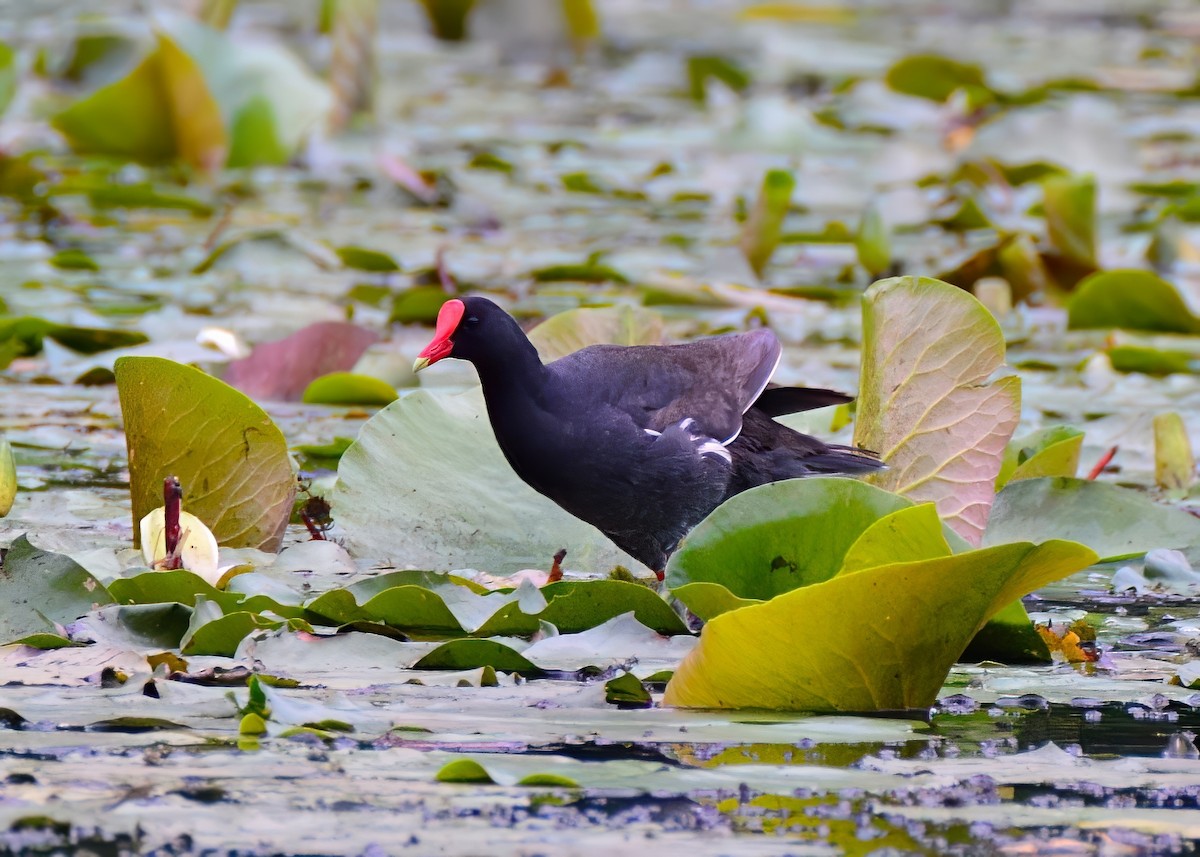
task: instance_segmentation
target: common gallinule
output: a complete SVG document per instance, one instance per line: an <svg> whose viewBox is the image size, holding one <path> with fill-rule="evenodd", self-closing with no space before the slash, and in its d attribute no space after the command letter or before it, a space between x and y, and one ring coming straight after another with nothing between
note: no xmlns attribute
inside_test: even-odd
<svg viewBox="0 0 1200 857"><path fill-rule="evenodd" d="M667 346L592 345L545 365L517 322L493 302L481 297L448 300L439 311L434 338L415 361L416 372L448 356L468 360L477 369L493 432L509 464L526 483L577 517L597 527L619 547L663 577L667 559L684 535L724 500L749 488L783 479L818 474L867 472L882 466L874 453L824 442L781 425L774 416L851 401L851 397L827 389L767 387L782 350L772 331L764 329Z"/></svg>

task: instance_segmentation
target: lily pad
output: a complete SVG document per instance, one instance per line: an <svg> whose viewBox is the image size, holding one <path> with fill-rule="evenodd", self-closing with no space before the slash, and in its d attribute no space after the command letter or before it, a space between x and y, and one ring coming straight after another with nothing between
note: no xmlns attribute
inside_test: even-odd
<svg viewBox="0 0 1200 857"><path fill-rule="evenodd" d="M0 438L0 518L7 516L14 503L18 487L15 460L11 446L7 439Z"/></svg>
<svg viewBox="0 0 1200 857"><path fill-rule="evenodd" d="M671 590L671 594L685 605L697 617L706 622L722 613L752 604L761 603L763 599L750 599L738 597L722 584L705 581L699 581L685 584Z"/></svg>
<svg viewBox="0 0 1200 857"><path fill-rule="evenodd" d="M345 530L348 548L359 554L402 557L406 563L420 567L450 569L479 568L499 575L549 565L553 554L566 545L577 568L606 572L618 564L637 568L637 562L618 550L598 530L573 517L523 483L511 469L495 441L480 392L476 389L454 395L418 390L385 407L363 426L356 441L342 457L332 500L335 517Z"/></svg>
<svg viewBox="0 0 1200 857"><path fill-rule="evenodd" d="M391 403L399 397L395 388L386 382L377 378L348 372L334 372L315 379L304 390L302 401L309 404L380 406Z"/></svg>
<svg viewBox="0 0 1200 857"><path fill-rule="evenodd" d="M889 468L867 478L873 483L918 501L934 501L942 518L967 541L979 545L994 495L994 486L1006 447L1020 415L1020 379L1014 376L990 380L1005 359L1004 337L996 320L977 299L952 285L928 278L902 277L876 282L863 297L864 355L854 443L879 452Z"/></svg>
<svg viewBox="0 0 1200 857"><path fill-rule="evenodd" d="M887 72L885 78L887 85L896 92L926 99L940 103L947 101L954 92L965 87L985 87L985 76L981 67L972 63L965 63L940 55L921 54L905 57L893 65Z"/></svg>
<svg viewBox="0 0 1200 857"><path fill-rule="evenodd" d="M1021 595L1090 565L1097 558L1091 550L1073 542L1053 541L1038 545L1021 542L934 559L885 565L849 573L780 596L768 602L724 613L706 625L698 647L683 660L667 687L663 704L702 708L763 708L823 712L925 709L934 702L952 665L988 619Z"/></svg>
<svg viewBox="0 0 1200 857"><path fill-rule="evenodd" d="M445 643L423 657L414 664L413 669L463 670L489 666L499 671L536 675L542 672L539 668L515 650L497 641L478 639L460 639Z"/></svg>
<svg viewBox="0 0 1200 857"><path fill-rule="evenodd" d="M624 305L604 308L582 308L557 314L530 330L529 337L544 362L548 362L588 346L598 344L639 345L657 345L663 342L663 317L657 313L649 310Z"/></svg>
<svg viewBox="0 0 1200 857"><path fill-rule="evenodd" d="M1053 426L1019 439L1014 439L1006 448L1001 468L996 480L996 491L1002 489L1008 482L1023 479L1050 476L1074 477L1077 472L1084 434L1081 430L1068 426Z"/></svg>
<svg viewBox="0 0 1200 857"><path fill-rule="evenodd" d="M795 178L789 170L768 170L764 176L757 200L743 228L740 244L741 249L754 274L761 278L780 241L783 226L795 186Z"/></svg>
<svg viewBox="0 0 1200 857"><path fill-rule="evenodd" d="M131 499L134 524L161 504L162 480L171 474L181 479L184 507L207 523L220 544L232 547L254 547L273 552L279 548L291 511L296 486L283 436L265 412L239 392L195 368L156 357L124 357L117 360L114 368L122 407L129 458Z"/></svg>
<svg viewBox="0 0 1200 857"><path fill-rule="evenodd" d="M24 534L13 541L6 554L0 579L0 642L6 642L32 634L53 631L54 625L72 622L95 606L113 602L109 592L86 570L67 556L43 551L33 546Z"/></svg>
<svg viewBox="0 0 1200 857"><path fill-rule="evenodd" d="M348 268L375 273L390 273L399 271L400 267L392 256L383 252L361 247L348 245L335 248L336 253L344 266Z"/></svg>
<svg viewBox="0 0 1200 857"><path fill-rule="evenodd" d="M766 600L800 587L825 581L837 574L851 545L879 518L911 505L909 500L857 480L835 477L815 477L768 484L746 491L721 505L686 536L668 562L665 581L672 590L694 582L720 583L737 597Z"/></svg>
<svg viewBox="0 0 1200 857"><path fill-rule="evenodd" d="M1121 329L1173 333L1193 334L1200 333L1200 318L1193 314L1176 288L1150 271L1131 269L1099 272L1088 277L1078 284L1069 304L1068 326L1073 329Z"/></svg>
<svg viewBox="0 0 1200 857"><path fill-rule="evenodd" d="M1018 539L1041 541L1063 537L1088 545L1105 560L1136 556L1160 547L1184 549L1200 544L1200 520L1183 510L1156 503L1144 494L1104 482L1067 478L1035 478L1010 483L999 493L984 538L984 545L995 545Z"/></svg>

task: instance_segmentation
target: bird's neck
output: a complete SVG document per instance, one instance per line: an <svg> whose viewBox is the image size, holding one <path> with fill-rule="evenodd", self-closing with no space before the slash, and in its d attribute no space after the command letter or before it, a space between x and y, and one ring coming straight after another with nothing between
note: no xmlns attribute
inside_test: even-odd
<svg viewBox="0 0 1200 857"><path fill-rule="evenodd" d="M536 349L516 324L504 344L485 360L475 362L485 399L491 402L501 397L511 399L534 394L540 383L545 370Z"/></svg>

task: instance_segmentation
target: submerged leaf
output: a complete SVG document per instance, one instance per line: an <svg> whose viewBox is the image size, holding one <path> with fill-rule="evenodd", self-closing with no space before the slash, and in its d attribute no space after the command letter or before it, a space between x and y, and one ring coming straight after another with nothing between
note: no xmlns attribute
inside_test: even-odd
<svg viewBox="0 0 1200 857"><path fill-rule="evenodd" d="M171 474L179 478L184 490L183 505L208 524L219 543L232 547L254 547L269 551L278 550L291 512L295 483L284 438L267 414L238 391L192 367L155 357L122 357L116 361L115 370L128 446L132 508L135 524L161 503L162 480Z"/></svg>
<svg viewBox="0 0 1200 857"><path fill-rule="evenodd" d="M1004 450L1018 422L1020 409L1020 379L1014 376L990 380L1005 359L1004 337L995 318L974 297L949 284L927 278L905 277L878 281L863 297L864 352L855 444L879 452L889 468L869 477L872 482L916 500L935 502L941 517L972 544L979 544L994 496L994 484L1000 469Z"/></svg>

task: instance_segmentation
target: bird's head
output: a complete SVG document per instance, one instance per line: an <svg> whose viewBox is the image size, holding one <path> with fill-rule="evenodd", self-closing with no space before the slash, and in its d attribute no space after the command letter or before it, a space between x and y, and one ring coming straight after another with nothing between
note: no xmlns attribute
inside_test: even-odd
<svg viewBox="0 0 1200 857"><path fill-rule="evenodd" d="M498 333L496 319L507 315L498 306L486 298L468 297L463 299L450 299L442 305L437 318L434 338L420 353L414 364L414 371L418 371L446 357L471 360L483 354L489 339L489 328L493 328L492 334Z"/></svg>

